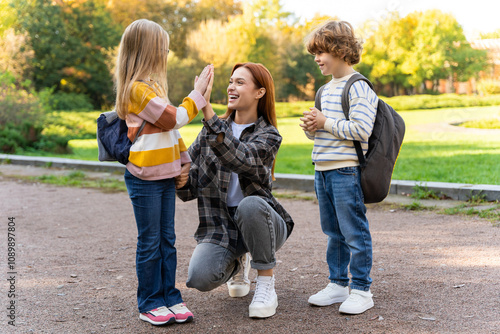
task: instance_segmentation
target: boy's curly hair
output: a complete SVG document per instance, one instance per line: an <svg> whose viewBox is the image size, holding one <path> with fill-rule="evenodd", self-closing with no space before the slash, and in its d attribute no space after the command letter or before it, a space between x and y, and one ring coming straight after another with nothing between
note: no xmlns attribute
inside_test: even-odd
<svg viewBox="0 0 500 334"><path fill-rule="evenodd" d="M345 61L350 66L357 64L360 62L362 47L362 41L354 36L354 31L350 23L345 21L329 20L317 28L306 37L305 44L308 52L313 55L317 54L321 52L326 52Z"/></svg>

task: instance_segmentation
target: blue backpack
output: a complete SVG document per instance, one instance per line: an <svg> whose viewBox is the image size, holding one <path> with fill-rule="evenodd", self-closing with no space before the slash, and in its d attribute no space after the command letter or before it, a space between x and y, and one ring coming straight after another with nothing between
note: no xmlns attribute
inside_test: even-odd
<svg viewBox="0 0 500 334"><path fill-rule="evenodd" d="M97 131L98 155L99 161L117 161L125 165L128 163L130 148L137 139L140 133L144 128L146 121L143 122L133 142L130 141L127 135L128 129L126 122L118 117L118 116L115 110L103 113L97 118Z"/></svg>
<svg viewBox="0 0 500 334"><path fill-rule="evenodd" d="M405 132L405 123L401 116L389 105L379 98L376 117L372 133L368 142L368 150L365 157L359 141L353 141L358 157L361 169L361 184L364 196L364 203L377 203L383 201L387 196L390 190L391 180L393 171L401 148ZM342 106L346 120L349 120L349 111L350 107L349 98L349 90L352 84L358 80L364 80L373 89L372 83L365 77L359 73L355 73L350 77L345 86L342 93ZM321 111L321 95L324 85L316 92L315 107Z"/></svg>

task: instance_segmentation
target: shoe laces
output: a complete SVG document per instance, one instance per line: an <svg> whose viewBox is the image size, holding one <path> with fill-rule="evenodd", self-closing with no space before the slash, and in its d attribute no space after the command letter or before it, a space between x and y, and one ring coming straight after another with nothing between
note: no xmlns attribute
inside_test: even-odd
<svg viewBox="0 0 500 334"><path fill-rule="evenodd" d="M358 291L353 289L350 294L348 298L349 302L354 302L356 303L368 298L372 296L366 296L356 292Z"/></svg>
<svg viewBox="0 0 500 334"><path fill-rule="evenodd" d="M149 312L155 316L165 316L171 313L172 313L167 307L163 306L160 307L154 310L152 310Z"/></svg>
<svg viewBox="0 0 500 334"><path fill-rule="evenodd" d="M328 284L325 288L320 291L320 293L328 293L332 292L333 289L334 291L335 285L331 284Z"/></svg>
<svg viewBox="0 0 500 334"><path fill-rule="evenodd" d="M255 291L252 303L256 302L257 303L261 302L262 303L266 303L269 299L271 297L271 293L273 288L273 280L269 281L264 281L257 279Z"/></svg>
<svg viewBox="0 0 500 334"><path fill-rule="evenodd" d="M190 312L185 303L180 303L173 306L169 307L170 311L171 311L175 314L177 313Z"/></svg>

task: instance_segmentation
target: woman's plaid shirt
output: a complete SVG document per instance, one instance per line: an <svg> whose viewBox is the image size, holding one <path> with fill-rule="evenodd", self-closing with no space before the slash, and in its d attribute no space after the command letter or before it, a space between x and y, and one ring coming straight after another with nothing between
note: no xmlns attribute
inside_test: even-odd
<svg viewBox="0 0 500 334"><path fill-rule="evenodd" d="M267 201L286 222L289 236L294 226L293 220L277 200L272 195L272 179L271 170L282 139L276 128L268 123L261 116L255 123L244 130L239 139L233 136L231 128L232 116L227 119L220 119L215 115L211 120L203 121L204 127L188 150L192 161L188 183L176 192L181 200L186 201L197 198L200 223L194 237L199 243L208 242L220 245L234 252L238 238L238 231L227 209L227 193L232 172L237 173L244 196L258 196ZM220 144L216 139L221 132L225 137Z"/></svg>

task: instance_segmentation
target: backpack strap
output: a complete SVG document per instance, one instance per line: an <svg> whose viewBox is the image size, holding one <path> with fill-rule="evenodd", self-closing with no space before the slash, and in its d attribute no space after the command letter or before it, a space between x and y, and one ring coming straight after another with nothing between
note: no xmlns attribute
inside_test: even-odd
<svg viewBox="0 0 500 334"><path fill-rule="evenodd" d="M323 91L326 84L322 86L321 86L316 93L315 98L315 107L319 110L321 111L321 99L322 91Z"/></svg>
<svg viewBox="0 0 500 334"><path fill-rule="evenodd" d="M373 86L371 82L365 77L359 73L356 72L350 77L345 85L343 90L341 99L342 107L346 120L349 120L349 113L350 105L349 92L350 88L355 81L361 80L365 81L370 87L373 91ZM361 145L359 141L353 141L360 164L362 168L366 165L366 160L362 150Z"/></svg>
<svg viewBox="0 0 500 334"><path fill-rule="evenodd" d="M138 138L139 136L139 135L145 126L146 122L146 120L144 120L139 129L139 130L136 135L133 141L132 140L132 144L134 144Z"/></svg>

